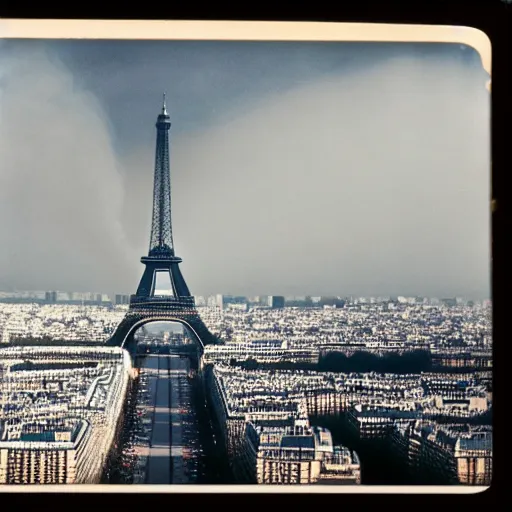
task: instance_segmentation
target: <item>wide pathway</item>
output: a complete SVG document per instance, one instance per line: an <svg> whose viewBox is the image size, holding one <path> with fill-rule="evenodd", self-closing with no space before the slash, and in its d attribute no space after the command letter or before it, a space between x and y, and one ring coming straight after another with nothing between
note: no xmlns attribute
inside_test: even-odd
<svg viewBox="0 0 512 512"><path fill-rule="evenodd" d="M185 472L183 446L184 442L182 421L185 415L183 409L184 388L189 385L187 380L188 366L188 359L173 355L154 355L146 357L145 370L148 374L148 382L151 399L150 404L153 408L152 429L145 480L147 484L185 484L191 482Z"/></svg>
<svg viewBox="0 0 512 512"><path fill-rule="evenodd" d="M183 484L190 482L184 470L183 435L183 415L182 410L183 406L182 395L183 387L188 385L187 379L188 365L186 359L170 355L171 407L170 411L171 431L171 437L172 445L171 450L173 483L178 484Z"/></svg>
<svg viewBox="0 0 512 512"><path fill-rule="evenodd" d="M165 356L151 356L146 359L150 390L154 406L154 410L152 422L152 429L147 470L146 475L146 483L151 484L167 484L171 483L171 475L170 446L171 446L169 421L170 413L169 372L168 373L169 358Z"/></svg>

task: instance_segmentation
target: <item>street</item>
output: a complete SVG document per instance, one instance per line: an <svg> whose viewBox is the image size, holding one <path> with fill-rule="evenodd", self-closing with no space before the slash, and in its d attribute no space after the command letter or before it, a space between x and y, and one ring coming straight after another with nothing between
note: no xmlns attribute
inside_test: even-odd
<svg viewBox="0 0 512 512"><path fill-rule="evenodd" d="M157 356L146 358L146 369L149 379L149 388L151 400L150 404L153 408L152 425L152 431L150 437L150 442L146 474L146 483L151 484L167 484L171 483L171 465L170 461L171 441L169 422L170 408L169 377L169 357L165 356Z"/></svg>
<svg viewBox="0 0 512 512"><path fill-rule="evenodd" d="M148 399L147 406L149 414L150 423L149 445L147 451L147 461L144 481L148 484L184 484L191 483L197 478L197 460L201 452L197 446L197 434L193 419L193 413L190 395L190 386L188 379L189 364L187 358L172 355L151 355L146 358L142 371L147 375L148 389Z"/></svg>

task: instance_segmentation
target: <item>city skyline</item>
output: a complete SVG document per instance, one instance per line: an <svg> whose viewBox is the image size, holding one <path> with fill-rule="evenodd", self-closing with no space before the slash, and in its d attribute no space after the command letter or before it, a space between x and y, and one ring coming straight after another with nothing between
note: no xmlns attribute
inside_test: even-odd
<svg viewBox="0 0 512 512"><path fill-rule="evenodd" d="M210 294L194 294L193 297L203 299L219 297L242 299L246 299L249 304L258 298L261 299L272 297L282 297L289 301L310 299L314 301L322 299L331 299L356 300L363 299L368 300L373 299L379 301L396 301L400 299L449 300L459 299L471 302L484 303L488 303L492 302L492 298L476 298L469 296L452 295L440 296L410 295L406 294L386 295L382 294L366 295L349 294L319 295L301 294L293 295L257 293L253 294L214 293ZM77 300L96 301L100 295L103 302L115 301L115 296L129 298L131 294L113 292L97 291L49 290L25 290L0 288L0 299L5 298L32 298L40 300L44 299L47 294L57 294L57 302L63 302Z"/></svg>
<svg viewBox="0 0 512 512"><path fill-rule="evenodd" d="M101 289L128 293L135 285L141 268L137 261L147 248L154 145L153 116L166 89L171 119L171 168L173 225L176 245L194 296L214 293L288 295L412 295L489 297L489 144L489 106L483 71L475 50L455 45L390 45L229 43L11 42L0 49L9 57L0 92L3 174L2 218L10 222L0 222L0 238L10 250L1 254L0 285L20 288L39 283L42 289L83 289L85 283L102 283ZM101 70L115 56L133 57L129 64L118 58L115 72L107 80ZM27 71L35 79L36 94L27 94L19 80ZM191 68L199 62L201 78L210 69L213 84L199 83ZM146 81L145 89L129 88L119 86L130 77ZM237 68L242 59L249 57L252 81ZM183 73L162 67L162 54L168 58ZM350 105L364 100L365 119ZM27 271L26 257L38 260L35 272ZM23 152L16 151L27 132L31 141ZM186 99L185 89L191 98L203 97L203 106ZM33 127L17 122L30 116ZM428 110L442 106L439 118ZM410 165L417 164L421 172L411 174ZM208 58L224 56L210 65Z"/></svg>
<svg viewBox="0 0 512 512"><path fill-rule="evenodd" d="M200 313L208 329L222 337L223 343L205 346L200 358L190 333L171 332L169 324L151 324L137 333L137 357L115 347L104 347L106 333L113 333L126 314L116 308L0 303L2 422L0 481L9 485L42 483L149 484L245 484L454 485L489 485L492 477L492 354L491 307L451 307L402 304L355 304L341 308L284 308L280 306L258 309L234 307L205 309ZM55 404L77 408L78 414L66 419L69 408L55 408ZM297 451L306 471L297 471ZM200 413L208 398L208 416ZM88 422L93 435L82 435Z"/></svg>

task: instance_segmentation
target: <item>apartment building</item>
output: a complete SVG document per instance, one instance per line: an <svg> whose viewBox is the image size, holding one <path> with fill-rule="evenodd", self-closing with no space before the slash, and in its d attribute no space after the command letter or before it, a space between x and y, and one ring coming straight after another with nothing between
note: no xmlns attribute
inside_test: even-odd
<svg viewBox="0 0 512 512"><path fill-rule="evenodd" d="M331 434L326 428L311 428L306 418L292 419L285 420L267 420L251 421L247 423L240 475L246 482L262 484L312 484L333 483L360 484L360 463L357 454L341 446L333 446Z"/></svg>
<svg viewBox="0 0 512 512"><path fill-rule="evenodd" d="M490 485L492 478L492 428L487 426L451 425L440 425L434 422L425 420L420 420L396 427L391 437L391 443L397 455L410 469L415 474L421 474L433 483L442 484Z"/></svg>
<svg viewBox="0 0 512 512"><path fill-rule="evenodd" d="M18 484L55 483L98 483L104 470L115 436L122 421L122 413L132 370L130 356L121 348L108 348L96 349L81 347L11 347L0 350L0 365L4 374L0 384L0 483Z"/></svg>

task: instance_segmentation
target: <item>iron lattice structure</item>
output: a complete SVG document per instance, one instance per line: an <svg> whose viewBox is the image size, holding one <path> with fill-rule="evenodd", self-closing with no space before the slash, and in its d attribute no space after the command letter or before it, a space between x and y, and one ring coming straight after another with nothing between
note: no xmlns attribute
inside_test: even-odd
<svg viewBox="0 0 512 512"><path fill-rule="evenodd" d="M133 353L135 346L134 333L145 324L156 321L171 321L183 324L196 340L200 349L208 344L220 342L203 323L196 308L194 298L190 293L179 267L182 259L176 256L172 237L169 144L170 118L167 112L164 95L162 110L156 121L157 134L154 179L152 224L148 256L141 257L141 261L146 267L136 292L130 299L129 311L106 344L125 347ZM157 290L157 274L163 274L168 277L169 289Z"/></svg>
<svg viewBox="0 0 512 512"><path fill-rule="evenodd" d="M170 162L169 153L169 135L171 123L166 107L165 99L165 95L161 114L158 116L156 124L157 132L154 178L153 204L152 225L150 240L149 256L165 255L170 256L174 256L174 249L172 235L171 212Z"/></svg>

